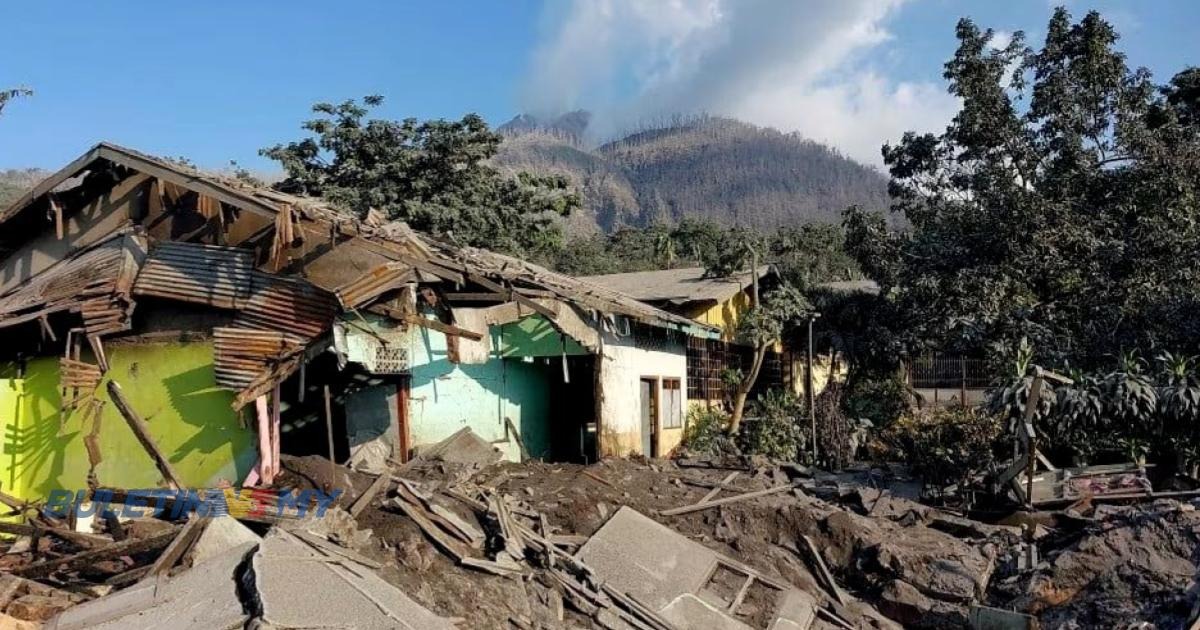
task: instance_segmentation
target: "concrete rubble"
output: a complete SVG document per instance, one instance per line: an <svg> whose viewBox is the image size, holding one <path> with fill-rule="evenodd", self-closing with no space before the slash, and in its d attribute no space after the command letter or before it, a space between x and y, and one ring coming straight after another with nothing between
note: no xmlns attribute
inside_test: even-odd
<svg viewBox="0 0 1200 630"><path fill-rule="evenodd" d="M1129 505L1085 505L987 523L893 494L884 479L878 489L838 480L835 494L809 489L814 471L766 462L743 463L735 472L655 460L610 460L591 466L539 463L486 465L417 460L376 477L344 470L355 497L346 508L333 506L323 516L269 523L224 516L173 523L128 521L122 541L103 533L77 538L51 526L37 537L14 541L0 558L0 628L472 628L654 630L693 628L796 630L839 628L1035 628L1128 627L1112 620L1142 622L1159 628L1188 627L1200 605L1196 566L1200 555L1200 513L1193 504L1169 500Z"/></svg>

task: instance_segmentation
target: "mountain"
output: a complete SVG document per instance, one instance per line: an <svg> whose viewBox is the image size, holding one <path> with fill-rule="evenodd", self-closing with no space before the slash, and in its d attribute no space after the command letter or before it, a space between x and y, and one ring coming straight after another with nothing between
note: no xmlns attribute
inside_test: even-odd
<svg viewBox="0 0 1200 630"><path fill-rule="evenodd" d="M10 169L8 170L0 170L0 210L6 209L12 203L28 190L47 177L51 173L40 169Z"/></svg>
<svg viewBox="0 0 1200 630"><path fill-rule="evenodd" d="M571 232L611 231L622 226L644 226L657 222L674 222L686 216L709 218L722 223L771 228L811 221L838 222L845 207L854 204L873 209L887 208L887 178L876 170L847 158L829 147L796 135L727 118L704 116L681 118L635 132L596 147L586 143L587 112L574 112L545 121L529 115L519 116L498 128L506 138L495 161L501 168L567 175L581 191L585 206L568 222Z"/></svg>

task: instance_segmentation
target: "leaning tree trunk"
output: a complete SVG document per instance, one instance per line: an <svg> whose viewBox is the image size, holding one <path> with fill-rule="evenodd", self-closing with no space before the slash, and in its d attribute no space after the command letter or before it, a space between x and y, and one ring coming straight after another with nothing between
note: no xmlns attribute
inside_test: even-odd
<svg viewBox="0 0 1200 630"><path fill-rule="evenodd" d="M739 430L743 417L746 400L758 377L770 344L762 344L756 350L750 371L738 386L733 401L733 409L728 430L730 435L736 435Z"/></svg>

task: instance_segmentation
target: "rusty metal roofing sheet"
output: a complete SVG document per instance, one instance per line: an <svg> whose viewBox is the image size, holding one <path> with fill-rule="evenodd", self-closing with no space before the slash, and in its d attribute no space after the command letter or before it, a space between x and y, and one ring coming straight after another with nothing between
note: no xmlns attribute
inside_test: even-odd
<svg viewBox="0 0 1200 630"><path fill-rule="evenodd" d="M0 327L28 320L29 311L49 312L76 308L85 297L85 289L94 284L106 282L113 286L121 270L124 259L123 238L112 238L57 264L0 298Z"/></svg>
<svg viewBox="0 0 1200 630"><path fill-rule="evenodd" d="M260 375L267 371L282 358L298 352L303 347L298 340L281 331L228 327L213 328L214 352L214 370L218 386L235 390L241 390L248 386Z"/></svg>
<svg viewBox="0 0 1200 630"><path fill-rule="evenodd" d="M262 272L254 271L251 295L234 321L235 327L280 331L300 338L307 342L327 332L340 307L335 296L302 280L281 277Z"/></svg>
<svg viewBox="0 0 1200 630"><path fill-rule="evenodd" d="M254 251L243 249L190 243L162 242L153 248L134 286L134 294L153 296L229 309L240 308L249 297L252 289L252 276L254 264Z"/></svg>
<svg viewBox="0 0 1200 630"><path fill-rule="evenodd" d="M386 292L400 287L406 282L416 280L412 269L392 263L388 263L374 269L355 280L338 288L336 292L338 298L343 306L348 309L356 308Z"/></svg>

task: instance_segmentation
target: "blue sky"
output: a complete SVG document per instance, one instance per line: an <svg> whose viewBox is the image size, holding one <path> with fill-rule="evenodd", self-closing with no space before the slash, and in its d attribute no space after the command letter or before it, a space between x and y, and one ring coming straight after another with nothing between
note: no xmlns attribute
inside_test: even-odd
<svg viewBox="0 0 1200 630"><path fill-rule="evenodd" d="M233 160L261 170L272 166L256 154L261 147L296 137L312 102L380 93L386 97L384 116L456 117L473 110L498 125L522 110L549 113L580 106L597 112L595 127L599 139L671 112L706 111L796 131L834 145L862 161L875 162L879 144L909 128L938 129L955 109L940 80L941 65L954 48L953 25L962 14L1007 33L1022 28L1037 40L1054 5L1043 0L661 0L522 0L458 2L285 2L14 2L0 3L0 87L24 85L35 89L35 97L12 103L0 119L0 167L58 167L101 139L218 168ZM1200 3L1189 0L1068 2L1076 17L1095 5L1119 27L1131 64L1148 66L1160 80L1187 65L1200 63L1200 40L1191 29L1200 23Z"/></svg>

